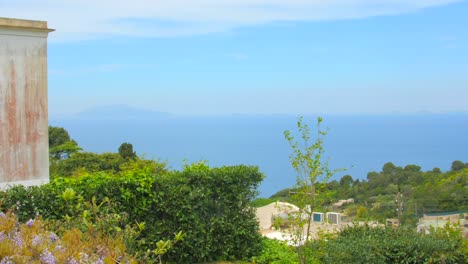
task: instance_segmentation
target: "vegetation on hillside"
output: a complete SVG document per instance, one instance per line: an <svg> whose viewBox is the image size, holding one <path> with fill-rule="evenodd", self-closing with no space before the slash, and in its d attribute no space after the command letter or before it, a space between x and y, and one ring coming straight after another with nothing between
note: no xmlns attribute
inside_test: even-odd
<svg viewBox="0 0 468 264"><path fill-rule="evenodd" d="M348 217L358 220L375 220L384 222L386 218L401 218L403 225L414 226L420 216L426 213L468 211L468 164L460 161L453 161L451 171L443 172L437 168L423 172L420 166L415 165L397 166L390 162L384 164L381 172L369 172L366 180L355 180L349 175L343 176L339 181L335 180L325 183L319 183L316 188L320 205L323 210L334 210L344 212ZM288 188L280 191L270 197L271 200L290 201L290 193L294 192L294 189ZM342 207L333 206L338 200L353 198L354 204L347 204Z"/></svg>

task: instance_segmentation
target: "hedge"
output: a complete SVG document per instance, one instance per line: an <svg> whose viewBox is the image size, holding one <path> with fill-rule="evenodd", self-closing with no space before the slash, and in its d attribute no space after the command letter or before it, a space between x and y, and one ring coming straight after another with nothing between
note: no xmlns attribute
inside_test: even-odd
<svg viewBox="0 0 468 264"><path fill-rule="evenodd" d="M257 193L256 189L263 178L257 167L247 166L230 166L218 168L210 168L203 164L188 165L183 171L163 172L152 174L141 170L127 171L118 176L101 173L74 178L56 178L48 184L37 187L28 187L16 186L0 193L1 200L0 207L2 211L13 210L22 222L39 215L45 220L63 220L67 218L80 217L84 210L81 204L95 197L98 204L108 198L112 201L112 208L105 208L112 213L126 213L130 223L145 223L145 229L140 237L146 248L139 248L145 251L154 247L154 243L162 239L172 239L179 230L186 234L184 239L176 244L166 257L170 262L187 263L238 259L247 259L259 252L262 246L254 209L249 206Z"/></svg>

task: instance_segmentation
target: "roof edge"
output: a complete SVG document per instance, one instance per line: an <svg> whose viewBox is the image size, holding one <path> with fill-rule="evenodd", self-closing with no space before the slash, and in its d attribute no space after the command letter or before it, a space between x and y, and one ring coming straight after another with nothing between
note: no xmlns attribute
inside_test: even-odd
<svg viewBox="0 0 468 264"><path fill-rule="evenodd" d="M47 22L45 21L28 20L24 19L18 19L12 18L0 17L0 28L10 28L23 29L27 29L37 31L44 31L49 32L56 31L53 29L49 29L47 26Z"/></svg>

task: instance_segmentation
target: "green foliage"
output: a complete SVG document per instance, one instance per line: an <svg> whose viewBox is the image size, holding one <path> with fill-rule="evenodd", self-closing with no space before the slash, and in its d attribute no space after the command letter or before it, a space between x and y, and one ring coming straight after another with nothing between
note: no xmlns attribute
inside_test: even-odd
<svg viewBox="0 0 468 264"><path fill-rule="evenodd" d="M298 190L295 188L286 188L279 191L271 196L270 199L275 199L273 200L288 202L290 199L290 195L291 193L295 193Z"/></svg>
<svg viewBox="0 0 468 264"><path fill-rule="evenodd" d="M251 202L251 206L256 208L268 205L277 201L277 200L269 198L257 198Z"/></svg>
<svg viewBox="0 0 468 264"><path fill-rule="evenodd" d="M85 174L79 177L57 177L48 184L38 187L16 187L0 192L2 199L1 210L13 210L23 222L38 215L49 221L69 222L83 230L89 229L112 233L119 229L126 229L125 223L144 224L144 228L139 235L139 241L136 245L139 259L147 257L147 249L156 250L158 241L173 241L175 232L182 231L185 238L170 246L164 257L168 262L187 263L221 260L246 259L258 253L262 247L254 209L249 205L257 194L256 189L263 178L257 167L238 166L210 168L205 164L187 165L183 171L168 172L164 170L152 173L154 167L146 169L132 162L134 170L126 170L116 174L97 173L93 174ZM150 254L155 257L162 252L158 251ZM80 219L80 223L74 223L75 219ZM98 223L97 218L106 220ZM161 242L159 248L166 248ZM126 218L125 222L116 220Z"/></svg>
<svg viewBox="0 0 468 264"><path fill-rule="evenodd" d="M401 215L402 225L414 227L420 217L425 213L450 212L457 211L468 212L468 168L462 168L455 166L456 170L443 172L436 168L425 172L419 166L411 164L401 167L389 162L383 165L382 172L368 172L367 181L353 180L350 175L345 175L338 181L331 181L327 183L315 183L315 189L316 193L315 206L323 207L327 210L340 210L345 212L348 217L357 220L372 220L385 223L386 218L398 218L398 210L401 204L402 211ZM284 201L291 201L290 194L298 192L297 188L287 188L276 193L271 198ZM353 197L355 205L345 205L339 208L333 208L332 204L341 199L348 199ZM462 162L453 162L461 166ZM361 212L357 214L359 207Z"/></svg>
<svg viewBox="0 0 468 264"><path fill-rule="evenodd" d="M116 173L120 171L120 166L126 161L117 153L108 153L98 154L90 152L79 152L71 156L67 159L59 161L56 166L55 172L57 176L78 176L89 173L103 172L112 173Z"/></svg>
<svg viewBox="0 0 468 264"><path fill-rule="evenodd" d="M81 150L81 149L75 141L71 139L69 133L63 128L59 127L49 126L48 130L49 136L49 154L50 158L53 162L56 161L67 158L73 154Z"/></svg>
<svg viewBox="0 0 468 264"><path fill-rule="evenodd" d="M123 143L119 146L118 151L119 155L124 159L135 159L137 156L135 151L133 151L133 145L130 143L124 142L126 143Z"/></svg>
<svg viewBox="0 0 468 264"><path fill-rule="evenodd" d="M80 176L102 172L109 174L118 174L129 170L134 171L138 170L143 170L148 173L159 173L168 171L166 167L167 163L143 158L138 158L132 144L126 142L121 144L118 149L118 153L105 153L99 154L91 152L79 152L82 150L75 141L71 139L69 134L64 128L49 126L49 145L50 167L50 174L52 179L56 177L71 176L80 177Z"/></svg>
<svg viewBox="0 0 468 264"><path fill-rule="evenodd" d="M51 148L64 144L69 141L71 141L71 139L69 133L64 128L60 127L49 126L48 128L49 146Z"/></svg>
<svg viewBox="0 0 468 264"><path fill-rule="evenodd" d="M252 263L257 264L292 264L299 263L299 260L295 250L293 247L289 246L282 241L267 239L262 239L263 248L260 254L252 258Z"/></svg>
<svg viewBox="0 0 468 264"><path fill-rule="evenodd" d="M342 188L346 188L347 189L351 187L354 181L351 175L347 175L343 176L340 180L339 183Z"/></svg>
<svg viewBox="0 0 468 264"><path fill-rule="evenodd" d="M468 168L468 163L463 163L462 161L456 160L457 161L453 161L451 166L451 170L453 171L457 171L465 168Z"/></svg>
<svg viewBox="0 0 468 264"><path fill-rule="evenodd" d="M369 215L367 208L362 206L358 207L360 208L357 208L356 214L356 218L359 220L366 220L368 217L368 213Z"/></svg>
<svg viewBox="0 0 468 264"><path fill-rule="evenodd" d="M373 227L366 225L345 228L339 235L329 237L309 243L309 252L319 259L321 263L416 263L466 263L467 259L463 252L464 245L460 233L450 227L433 233L429 235L420 234L415 231L396 228Z"/></svg>
<svg viewBox="0 0 468 264"><path fill-rule="evenodd" d="M321 129L322 118L317 118L316 133L316 139L311 142L309 125L303 123L302 117L298 117L297 126L300 140L296 140L292 133L288 130L283 133L292 150L290 157L291 164L297 174L297 178L295 186L296 190L290 199L293 203L299 207L299 213L290 216L292 221L290 230L293 242L298 245L302 245L309 240L310 234L310 230L312 219L312 213L316 204L316 184L321 180L326 181L333 175L333 171L329 170L328 165L328 161L324 161L324 155L323 138L327 132ZM309 261L307 254L305 254L302 246L298 246L297 251L300 263L308 263Z"/></svg>
<svg viewBox="0 0 468 264"><path fill-rule="evenodd" d="M141 158L137 158L128 160L120 164L119 171L120 169L120 175L124 175L128 172L131 172L133 174L143 173L144 174L164 174L168 172L167 166L167 162L162 162L158 160L153 160Z"/></svg>
<svg viewBox="0 0 468 264"><path fill-rule="evenodd" d="M162 259L164 255L168 253L174 246L177 242L182 241L184 237L184 234L180 231L175 235L173 240L161 240L157 242L156 243L156 248L152 251L150 252L155 254L159 263L161 264L163 263Z"/></svg>
<svg viewBox="0 0 468 264"><path fill-rule="evenodd" d="M126 171L130 171L135 174L138 171L152 174L153 173L162 173L167 172L166 164L168 163L136 157L124 159L119 153L106 153L98 154L90 152L80 152L72 155L69 158L55 162L51 168L51 178L57 177L70 176L80 177L80 176L102 172L116 175L125 174Z"/></svg>
<svg viewBox="0 0 468 264"><path fill-rule="evenodd" d="M65 159L69 157L73 154L81 150L81 149L77 144L75 141L68 141L63 144L53 147L49 149L50 157L54 159L54 160L58 160Z"/></svg>

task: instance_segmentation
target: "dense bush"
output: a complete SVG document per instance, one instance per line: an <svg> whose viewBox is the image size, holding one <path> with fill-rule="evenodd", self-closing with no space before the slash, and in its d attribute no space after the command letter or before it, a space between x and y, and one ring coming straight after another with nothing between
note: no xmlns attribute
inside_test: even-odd
<svg viewBox="0 0 468 264"><path fill-rule="evenodd" d="M69 158L57 161L57 162L52 164L51 169L53 175L68 176L75 175L82 171L93 173L98 172L106 172L115 173L120 171L120 165L126 161L119 153L105 153L99 154L91 152L79 152L70 156Z"/></svg>
<svg viewBox="0 0 468 264"><path fill-rule="evenodd" d="M400 229L396 228L372 227L365 225L345 228L340 234L311 242L308 246L309 253L314 255L323 263L406 263L466 263L467 259L466 252L463 252L465 246L460 232L447 226L445 229L435 230L429 235L421 234L413 230Z"/></svg>
<svg viewBox="0 0 468 264"><path fill-rule="evenodd" d="M252 258L252 263L257 264L292 264L299 263L298 257L294 248L281 241L269 239L264 238L262 242L263 242L263 249L259 255Z"/></svg>
<svg viewBox="0 0 468 264"><path fill-rule="evenodd" d="M236 166L209 169L204 163L187 166L183 171L167 172L156 174L148 172L143 169L128 170L117 175L98 173L77 178L56 178L51 183L38 187L14 187L1 193L1 210L13 210L23 222L40 214L45 220L65 220L81 217L86 208L82 207L84 202L90 202L95 196L95 203L100 204L109 197L111 205L103 204L102 210L106 210L110 214L126 214L130 223L145 223L145 228L140 235L142 243L140 250L153 247L155 242L173 238L175 233L182 231L185 235L184 239L175 245L172 251L167 254L167 259L173 262L188 263L217 260L246 259L258 253L262 247L254 209L249 206L256 193L256 189L263 177L256 167Z"/></svg>

